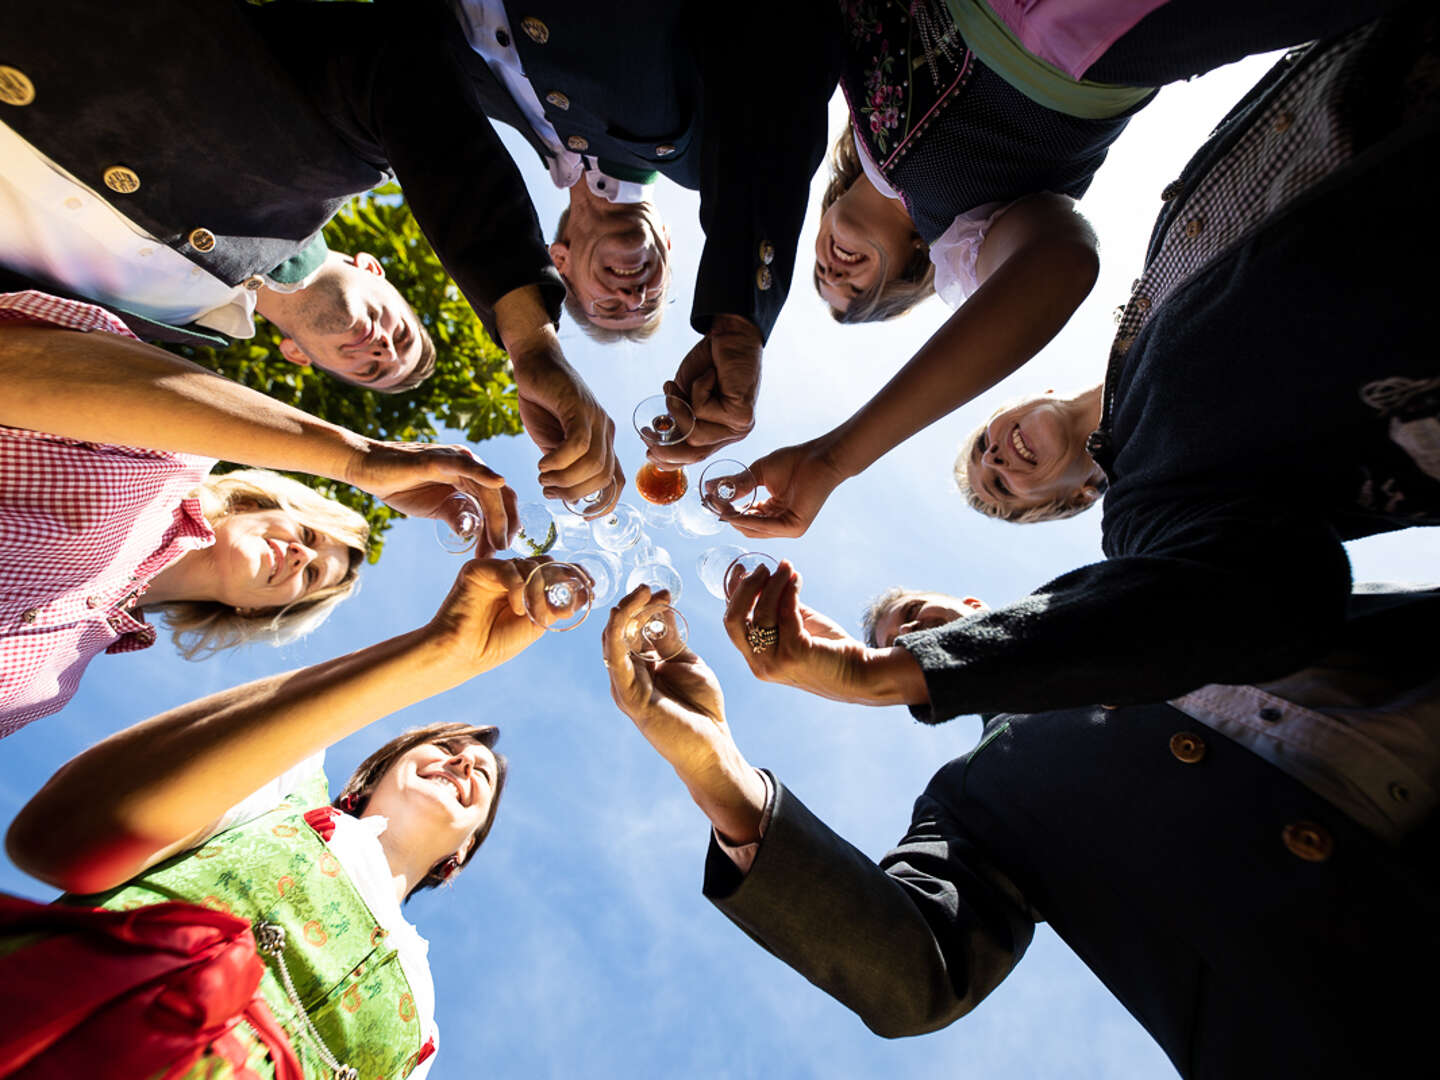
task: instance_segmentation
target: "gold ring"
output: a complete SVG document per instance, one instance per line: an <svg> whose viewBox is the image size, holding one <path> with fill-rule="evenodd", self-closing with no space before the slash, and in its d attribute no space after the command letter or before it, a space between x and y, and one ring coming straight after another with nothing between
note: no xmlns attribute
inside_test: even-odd
<svg viewBox="0 0 1440 1080"><path fill-rule="evenodd" d="M754 654L760 654L778 642L779 636L778 627L761 627L752 625L746 628L746 639Z"/></svg>

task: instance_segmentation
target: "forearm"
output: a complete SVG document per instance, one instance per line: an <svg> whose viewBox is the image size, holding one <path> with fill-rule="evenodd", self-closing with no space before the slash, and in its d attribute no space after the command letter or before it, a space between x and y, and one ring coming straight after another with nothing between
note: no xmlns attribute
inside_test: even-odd
<svg viewBox="0 0 1440 1080"><path fill-rule="evenodd" d="M1208 561L1177 551L1112 559L1065 574L1019 602L900 639L924 672L932 709L920 718L935 722L971 712L1034 712L1096 704L1122 705L1172 699L1208 683L1247 684L1288 674L1319 654L1343 621L1349 590L1348 566L1340 543L1317 528L1314 535L1275 535L1273 546L1237 538L1228 552L1219 544Z"/></svg>
<svg viewBox="0 0 1440 1080"><path fill-rule="evenodd" d="M560 365L575 378L579 377L565 359L541 289L533 284L511 290L496 301L494 307L496 324L501 344L510 357L517 381L521 382L537 373L541 367Z"/></svg>
<svg viewBox="0 0 1440 1080"><path fill-rule="evenodd" d="M439 652L426 646L422 631L415 631L325 663L245 684L179 707L113 735L65 765L18 815L7 840L13 857L28 872L72 891L95 891L124 880L167 855L269 779L369 723L459 683L464 678Z"/></svg>
<svg viewBox="0 0 1440 1080"><path fill-rule="evenodd" d="M857 475L894 447L989 389L1025 364L1055 336L1088 293L1094 279L1094 252L1078 246L1039 245L1018 251L995 270L980 287L874 397L826 437L833 447L831 456L838 471L845 477Z"/></svg>
<svg viewBox="0 0 1440 1080"><path fill-rule="evenodd" d="M993 875L977 873L978 861L971 846L939 817L921 817L920 803L908 836L879 866L828 828L783 786L777 784L773 816L750 871L743 875L714 844L707 860L704 894L730 918L776 956L854 1012L875 1032L891 1038L939 1029L971 1009L1004 978L1026 949L1034 927L1016 895L990 883Z"/></svg>
<svg viewBox="0 0 1440 1080"><path fill-rule="evenodd" d="M676 770L696 804L719 833L735 846L756 843L760 838L760 826L767 804L767 789L764 779L745 759L733 741L726 739L701 762L684 769L677 765Z"/></svg>
<svg viewBox="0 0 1440 1080"><path fill-rule="evenodd" d="M0 423L87 441L132 445L223 459L253 466L288 470L344 480L348 464L370 443L365 438L279 402L155 347L115 335L31 327L0 327Z"/></svg>

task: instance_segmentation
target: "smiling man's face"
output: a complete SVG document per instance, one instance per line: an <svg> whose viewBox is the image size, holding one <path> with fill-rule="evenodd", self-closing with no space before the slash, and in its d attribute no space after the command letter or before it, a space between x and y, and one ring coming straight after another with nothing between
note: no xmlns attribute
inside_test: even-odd
<svg viewBox="0 0 1440 1080"><path fill-rule="evenodd" d="M900 636L920 630L936 628L988 609L984 602L974 597L956 597L945 594L915 590L898 590L887 596L874 612L873 635L876 647L887 648Z"/></svg>
<svg viewBox="0 0 1440 1080"><path fill-rule="evenodd" d="M566 220L563 235L550 245L551 258L575 301L591 323L609 331L635 330L660 317L670 283L670 237L654 206L650 202L603 204L592 201L575 208Z"/></svg>
<svg viewBox="0 0 1440 1080"><path fill-rule="evenodd" d="M363 251L353 256L333 254L315 277L295 298L298 302L286 322L287 337L282 340L281 349L286 358L301 365L314 365L348 382L379 390L390 389L405 381L421 362L428 347L424 331L413 309L385 277L380 262Z"/></svg>

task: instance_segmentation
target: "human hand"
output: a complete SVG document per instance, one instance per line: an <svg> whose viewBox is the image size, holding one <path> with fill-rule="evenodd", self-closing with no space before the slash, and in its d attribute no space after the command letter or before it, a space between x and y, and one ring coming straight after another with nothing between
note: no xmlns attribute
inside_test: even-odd
<svg viewBox="0 0 1440 1080"><path fill-rule="evenodd" d="M744 514L724 517L737 531L750 538L795 537L804 535L832 491L846 478L832 459L832 440L826 435L809 442L779 449L753 462L749 467L758 485L763 485L770 494Z"/></svg>
<svg viewBox="0 0 1440 1080"><path fill-rule="evenodd" d="M614 422L597 402L580 376L566 363L555 345L553 350L530 356L515 365L519 411L527 432L544 453L539 462L539 483L546 498L573 500L613 486L608 498L590 511L597 515L610 511L619 500L626 479L614 451Z"/></svg>
<svg viewBox="0 0 1440 1080"><path fill-rule="evenodd" d="M485 525L477 542L476 556L484 557L509 546L518 527L517 496L500 475L487 467L474 453L464 446L411 443L389 443L367 440L367 444L353 455L342 479L409 516L436 517L447 514L446 501L457 492L467 494L479 501Z"/></svg>
<svg viewBox="0 0 1440 1080"><path fill-rule="evenodd" d="M677 394L689 403L695 416L695 428L683 443L649 448L649 457L662 465L680 466L699 462L726 445L744 438L754 427L754 405L759 390L763 344L759 329L741 316L720 315L713 318L710 331L682 360L674 379L664 385L664 392Z"/></svg>
<svg viewBox="0 0 1440 1080"><path fill-rule="evenodd" d="M612 611L602 639L604 661L610 675L612 698L640 732L672 767L716 828L732 842L745 843L758 839L758 828L765 801L764 783L744 760L733 741L726 719L722 691L712 670L689 648L672 659L649 664L634 657L625 645L625 628L652 602L652 592L644 584L623 598ZM653 598L668 599L668 594L661 590Z"/></svg>
<svg viewBox="0 0 1440 1080"><path fill-rule="evenodd" d="M550 559L542 557L533 559L492 560L475 558L462 566L447 597L423 632L427 643L444 666L457 670L462 681L506 662L545 634L526 614L523 597L523 584L533 568Z"/></svg>
<svg viewBox="0 0 1440 1080"><path fill-rule="evenodd" d="M788 561L782 561L773 576L763 565L739 581L729 599L724 621L728 635L756 676L762 680L793 686L833 700L864 703L864 664L868 650L832 620L799 604L800 577ZM751 628L774 628L779 636L773 644L758 651L748 638Z"/></svg>

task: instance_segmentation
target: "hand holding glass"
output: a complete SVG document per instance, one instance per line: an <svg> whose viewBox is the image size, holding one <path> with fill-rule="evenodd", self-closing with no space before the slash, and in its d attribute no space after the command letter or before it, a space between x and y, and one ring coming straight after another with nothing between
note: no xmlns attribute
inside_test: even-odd
<svg viewBox="0 0 1440 1080"><path fill-rule="evenodd" d="M693 412L684 399L672 394L649 396L638 404L632 416L633 427L647 446L666 446L683 442L693 430L695 421ZM668 469L648 460L635 475L636 488L647 501L659 504L674 503L686 493L688 482L683 468Z"/></svg>

